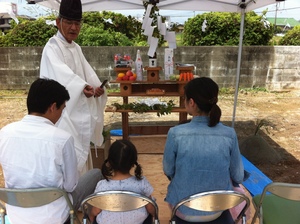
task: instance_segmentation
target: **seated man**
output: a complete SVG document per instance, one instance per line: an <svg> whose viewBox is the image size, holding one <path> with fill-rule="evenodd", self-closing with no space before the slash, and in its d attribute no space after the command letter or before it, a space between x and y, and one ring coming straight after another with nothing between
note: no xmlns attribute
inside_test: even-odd
<svg viewBox="0 0 300 224"><path fill-rule="evenodd" d="M4 127L0 131L0 160L3 170L6 188L17 188L21 189L32 188L55 187L60 188L68 192L73 203L75 211L77 211L82 200L88 195L94 192L95 186L102 176L100 169L92 169L80 178L77 169L77 159L74 146L74 140L70 133L56 127L55 124L60 118L66 103L70 98L69 94L65 87L53 80L45 79L38 79L32 83L28 94L27 103L28 114L20 121L12 123ZM33 208L23 208L7 205L7 211L8 217L11 223L52 223L61 224L69 221L69 209L63 197L47 205Z"/></svg>

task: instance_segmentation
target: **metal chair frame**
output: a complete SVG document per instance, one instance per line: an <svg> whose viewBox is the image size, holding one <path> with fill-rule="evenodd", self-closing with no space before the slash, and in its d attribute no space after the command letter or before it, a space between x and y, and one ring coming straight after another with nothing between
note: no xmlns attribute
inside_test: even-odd
<svg viewBox="0 0 300 224"><path fill-rule="evenodd" d="M300 184L294 184L278 182L272 182L265 187L260 197L260 199L257 205L255 204L257 203L253 203L256 210L252 220L251 224L254 224L257 217L259 217L260 223L261 224L263 223L263 210L262 205L265 197L268 193L268 192L282 198L294 201L300 201Z"/></svg>
<svg viewBox="0 0 300 224"><path fill-rule="evenodd" d="M218 191L211 191L199 193L190 196L184 199L177 203L172 210L170 224L176 224L176 221L174 219L176 215L176 212L180 206L184 205L195 210L211 212L224 211L232 208L242 203L242 202L246 202L246 203L242 210L234 222L237 223L242 219L244 224L246 223L246 216L245 211L249 208L250 204L250 199L245 195L241 193L235 191L225 190L220 190Z"/></svg>
<svg viewBox="0 0 300 224"><path fill-rule="evenodd" d="M6 209L5 204L26 208L43 206L52 202L59 198L64 197L67 203L70 210L69 215L70 213L70 223L73 224L75 219L79 224L80 222L74 210L72 203L69 198L68 193L63 190L59 188L47 188L25 189L20 189L0 188L0 207L1 223L5 224L5 219Z"/></svg>
<svg viewBox="0 0 300 224"><path fill-rule="evenodd" d="M90 205L98 208L104 210L118 212L122 212L134 210L142 207L150 203L154 206L155 210L155 214L153 223L159 224L158 213L159 211L157 203L152 199L148 197L141 194L130 191L102 191L104 192L99 192L92 194L84 199L81 204L82 212L84 212L83 224L87 223L87 215L88 205Z"/></svg>

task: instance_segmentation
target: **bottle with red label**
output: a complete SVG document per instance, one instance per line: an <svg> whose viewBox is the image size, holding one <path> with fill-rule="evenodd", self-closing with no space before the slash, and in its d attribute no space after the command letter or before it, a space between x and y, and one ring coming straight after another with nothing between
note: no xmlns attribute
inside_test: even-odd
<svg viewBox="0 0 300 224"><path fill-rule="evenodd" d="M114 57L114 64L116 68L120 59L120 54L115 54Z"/></svg>

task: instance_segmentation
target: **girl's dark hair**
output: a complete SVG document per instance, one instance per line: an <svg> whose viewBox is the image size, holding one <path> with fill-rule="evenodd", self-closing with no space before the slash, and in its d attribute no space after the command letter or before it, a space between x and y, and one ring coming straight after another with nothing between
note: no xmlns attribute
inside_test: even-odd
<svg viewBox="0 0 300 224"><path fill-rule="evenodd" d="M186 100L188 100L192 98L195 102L200 110L209 113L209 117L210 117L208 126L210 127L214 127L215 126L219 123L221 115L221 110L217 104L218 100L219 87L218 86L211 78L205 77L199 77L201 78L196 78L187 83L184 88Z"/></svg>
<svg viewBox="0 0 300 224"><path fill-rule="evenodd" d="M132 167L135 165L135 177L139 180L143 179L142 178L142 169L140 165L138 164L137 159L137 152L136 148L133 143L132 143L128 140L115 140L110 147L108 157L104 162L102 166L102 174L107 181L109 177L113 176L114 171L116 171L120 172L124 174L129 173Z"/></svg>

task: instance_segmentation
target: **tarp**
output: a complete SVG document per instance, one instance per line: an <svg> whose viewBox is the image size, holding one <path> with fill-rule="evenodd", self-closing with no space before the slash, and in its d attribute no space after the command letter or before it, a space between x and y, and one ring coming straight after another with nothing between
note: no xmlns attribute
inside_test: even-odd
<svg viewBox="0 0 300 224"><path fill-rule="evenodd" d="M251 11L280 1L274 0L214 0L160 0L157 5L160 10L174 10L201 11L207 11L230 12L241 12L241 5L244 5L246 7L246 11ZM81 0L82 2L83 11L90 11L129 10L144 9L143 2L142 0ZM36 0L35 2L39 4L43 5L49 8L58 10L59 6L61 0Z"/></svg>
<svg viewBox="0 0 300 224"><path fill-rule="evenodd" d="M161 0L156 4L160 10L175 10L202 11L227 12L234 12L241 13L240 36L239 46L238 51L236 84L235 91L233 112L232 121L232 127L234 127L238 94L239 83L241 62L243 41L244 26L245 12L250 11L273 4L290 0ZM142 0L81 0L82 2L83 11L98 11L121 10L131 10L144 9L143 2ZM58 10L59 8L60 0L36 0L35 2L49 8ZM33 0L26 0L31 1Z"/></svg>

